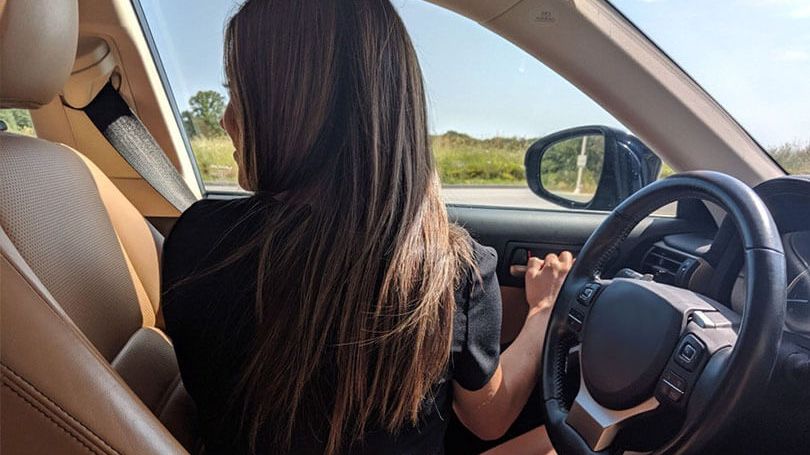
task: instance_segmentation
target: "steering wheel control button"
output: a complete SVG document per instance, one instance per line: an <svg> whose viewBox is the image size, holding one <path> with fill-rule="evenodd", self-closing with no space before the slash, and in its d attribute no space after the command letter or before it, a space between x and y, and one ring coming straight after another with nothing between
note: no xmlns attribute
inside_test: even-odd
<svg viewBox="0 0 810 455"><path fill-rule="evenodd" d="M659 394L675 403L679 402L686 392L687 383L684 379L669 369L663 376L659 385Z"/></svg>
<svg viewBox="0 0 810 455"><path fill-rule="evenodd" d="M683 346L680 356L683 360L687 362L691 362L696 356L697 352L692 345L687 344Z"/></svg>
<svg viewBox="0 0 810 455"><path fill-rule="evenodd" d="M592 283L585 286L580 292L577 298L578 302L585 306L589 306L593 300L599 288L599 285L595 283Z"/></svg>
<svg viewBox="0 0 810 455"><path fill-rule="evenodd" d="M574 331L578 332L581 330L585 316L580 312L576 310L571 310L568 315L568 324Z"/></svg>
<svg viewBox="0 0 810 455"><path fill-rule="evenodd" d="M578 297L578 301L587 307L590 303L595 293L594 289L589 287L585 287L580 293Z"/></svg>
<svg viewBox="0 0 810 455"><path fill-rule="evenodd" d="M675 361L682 367L690 372L694 371L701 362L705 349L702 343L693 335L689 334L683 338L676 351Z"/></svg>

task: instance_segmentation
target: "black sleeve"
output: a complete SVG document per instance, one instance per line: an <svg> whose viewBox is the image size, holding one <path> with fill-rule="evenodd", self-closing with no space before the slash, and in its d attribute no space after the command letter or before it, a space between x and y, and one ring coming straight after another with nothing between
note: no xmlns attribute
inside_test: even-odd
<svg viewBox="0 0 810 455"><path fill-rule="evenodd" d="M456 313L451 367L453 379L463 388L472 391L478 390L487 384L499 365L502 310L500 290L496 274L497 256L494 249L482 246L473 240L474 255L478 268L478 274L471 272L456 294L458 309Z"/></svg>
<svg viewBox="0 0 810 455"><path fill-rule="evenodd" d="M183 212L164 241L161 263L161 282L162 306L171 299L175 284L180 280L189 276L194 269L201 255L198 238L204 236L210 228L207 222L206 215L210 214L217 206L217 201L208 200L204 199L196 202Z"/></svg>
<svg viewBox="0 0 810 455"><path fill-rule="evenodd" d="M169 299L176 283L214 265L249 239L256 230L260 219L257 210L262 207L261 202L253 198L245 198L230 200L200 200L190 206L179 218L164 242L162 257L161 286L163 297Z"/></svg>

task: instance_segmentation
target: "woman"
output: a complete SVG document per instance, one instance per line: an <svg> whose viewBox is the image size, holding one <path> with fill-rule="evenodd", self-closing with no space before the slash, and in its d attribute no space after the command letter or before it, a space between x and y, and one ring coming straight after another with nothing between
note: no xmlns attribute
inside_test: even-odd
<svg viewBox="0 0 810 455"><path fill-rule="evenodd" d="M241 186L256 193L252 198L232 201L200 201L183 214L165 244L163 268L164 318L175 345L184 383L198 406L206 452L305 453L440 453L451 406L468 429L486 440L501 436L521 410L534 386L549 312L572 261L570 253L530 261L526 281L529 314L522 332L508 350L499 356L500 304L495 255L448 221L429 144L424 91L415 52L400 18L388 0L323 1L319 0L248 0L228 23L225 45L225 64L231 99L221 123L234 142Z"/></svg>

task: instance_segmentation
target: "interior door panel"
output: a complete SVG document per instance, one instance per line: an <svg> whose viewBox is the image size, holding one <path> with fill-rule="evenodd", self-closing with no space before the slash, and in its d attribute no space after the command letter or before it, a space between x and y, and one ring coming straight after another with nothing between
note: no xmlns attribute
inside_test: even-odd
<svg viewBox="0 0 810 455"><path fill-rule="evenodd" d="M527 248L532 250L533 255L542 256L549 252L557 253L563 250L569 250L575 253L579 251L592 233L606 217L608 213L555 210L540 210L467 206L448 206L449 216L453 221L466 228L479 243L495 248L498 255L498 279L502 286L523 287L523 280L510 274L510 261L515 250L521 248ZM619 253L618 262L626 260L634 252L670 234L702 231L706 228L700 223L696 223L684 217L654 216L642 221L630 234Z"/></svg>

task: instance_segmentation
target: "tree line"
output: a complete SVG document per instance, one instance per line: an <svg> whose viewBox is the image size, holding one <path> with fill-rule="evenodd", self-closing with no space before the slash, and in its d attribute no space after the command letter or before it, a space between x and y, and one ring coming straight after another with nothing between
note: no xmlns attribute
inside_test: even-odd
<svg viewBox="0 0 810 455"><path fill-rule="evenodd" d="M227 102L226 97L214 90L200 90L189 99L189 109L181 112L181 119L187 135L191 138L218 138L226 135L220 124ZM533 141L532 139L518 138L502 138L476 139L464 134L452 132L432 137L435 148L445 149L471 148L485 150L525 150ZM768 149L769 153L790 173L810 173L810 142L797 141ZM34 127L29 111L24 109L0 109L0 119L7 127L8 131L32 135L34 134ZM597 161L589 159L589 168L591 162L595 165Z"/></svg>
<svg viewBox="0 0 810 455"><path fill-rule="evenodd" d="M34 131L33 123L31 119L29 111L25 109L0 109L0 120L5 124L9 131L32 135L33 135Z"/></svg>
<svg viewBox="0 0 810 455"><path fill-rule="evenodd" d="M181 118L187 135L192 138L197 137L213 138L226 135L220 124L220 119L224 113L227 102L225 97L217 91L211 90L205 90L199 91L189 99L189 110L181 111Z"/></svg>

